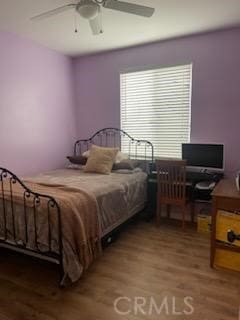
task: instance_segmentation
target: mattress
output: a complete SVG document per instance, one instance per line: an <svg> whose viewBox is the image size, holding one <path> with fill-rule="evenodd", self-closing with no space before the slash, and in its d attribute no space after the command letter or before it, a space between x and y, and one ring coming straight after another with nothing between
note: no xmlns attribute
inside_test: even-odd
<svg viewBox="0 0 240 320"><path fill-rule="evenodd" d="M117 227L144 208L147 200L147 174L139 170L125 173L113 172L109 175L90 173L86 173L82 170L66 169L60 169L33 176L26 179L37 183L48 183L62 185L72 188L84 190L94 195L97 201L99 209L99 218L101 229L101 237L103 237Z"/></svg>

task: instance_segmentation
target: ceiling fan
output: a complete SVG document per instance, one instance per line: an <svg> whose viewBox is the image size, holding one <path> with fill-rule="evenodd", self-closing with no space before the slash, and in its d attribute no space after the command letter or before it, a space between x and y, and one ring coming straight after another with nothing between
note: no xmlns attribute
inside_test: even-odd
<svg viewBox="0 0 240 320"><path fill-rule="evenodd" d="M72 3L64 5L55 9L48 11L38 15L31 18L31 20L39 20L50 17L57 14L61 13L70 9L75 9L78 14L83 18L88 19L93 34L96 35L103 33L101 17L101 7L114 10L132 14L144 17L150 17L154 14L155 9L145 6L117 0L81 0L76 3Z"/></svg>

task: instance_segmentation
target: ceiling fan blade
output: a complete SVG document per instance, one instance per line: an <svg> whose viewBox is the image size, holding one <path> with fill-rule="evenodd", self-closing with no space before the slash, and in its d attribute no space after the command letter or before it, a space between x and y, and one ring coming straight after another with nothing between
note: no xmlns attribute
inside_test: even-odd
<svg viewBox="0 0 240 320"><path fill-rule="evenodd" d="M145 6L135 4L121 1L115 0L106 0L103 5L106 8L110 9L124 12L141 16L146 17L151 17L155 11L155 10L156 9Z"/></svg>
<svg viewBox="0 0 240 320"><path fill-rule="evenodd" d="M103 33L102 24L101 13L99 13L96 18L92 19L89 19L89 22L93 35L98 35Z"/></svg>
<svg viewBox="0 0 240 320"><path fill-rule="evenodd" d="M76 7L76 4L68 4L57 8L43 13L35 16L31 18L31 20L35 20L35 21L51 17L51 16L64 12L68 10Z"/></svg>

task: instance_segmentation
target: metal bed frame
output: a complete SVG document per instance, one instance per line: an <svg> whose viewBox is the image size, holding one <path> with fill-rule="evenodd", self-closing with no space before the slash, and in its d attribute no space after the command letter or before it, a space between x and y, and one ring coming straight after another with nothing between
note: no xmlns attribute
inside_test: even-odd
<svg viewBox="0 0 240 320"><path fill-rule="evenodd" d="M41 194L30 190L24 182L8 169L0 167L0 209L0 230L3 235L0 239L0 246L12 250L56 263L59 265L60 275L60 284L64 275L63 266L63 239L61 217L61 209L56 199L45 194ZM153 164L153 147L152 143L146 140L138 140L133 138L123 130L115 128L104 128L95 133L91 138L76 141L74 147L74 155L78 155L88 150L91 144L107 147L121 147L124 142L125 150L128 149L129 158L147 160ZM37 209L44 200L47 205L48 237L48 248L43 252L39 247L39 231L38 224ZM23 216L25 235L25 239L21 239L21 243L17 238L16 231L16 222L18 218L18 214L14 208L15 202L13 192L13 185L18 184L22 189L22 196ZM34 241L35 249L30 249L28 245L28 232L30 225L27 212L27 201L32 201L33 215ZM57 221L57 230L58 246L57 250L52 248L52 236L54 227L51 221ZM9 183L10 199L6 199L6 190L3 189L6 182ZM7 217L9 208L10 210L11 221L12 227L10 232ZM54 216L54 220L50 219Z"/></svg>

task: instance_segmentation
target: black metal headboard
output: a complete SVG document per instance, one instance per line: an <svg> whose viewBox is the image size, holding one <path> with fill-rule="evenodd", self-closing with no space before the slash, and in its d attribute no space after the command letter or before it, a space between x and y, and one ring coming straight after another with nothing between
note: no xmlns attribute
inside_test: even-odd
<svg viewBox="0 0 240 320"><path fill-rule="evenodd" d="M133 138L127 133L121 129L115 128L105 128L98 131L89 138L76 141L74 148L74 154L79 155L86 151L90 148L91 144L93 144L104 147L117 147L124 152L128 154L130 159L139 159L148 160L153 163L154 155L154 151L153 144L146 140L141 140Z"/></svg>

